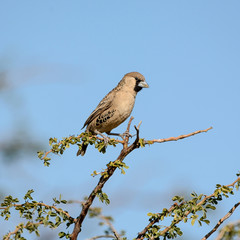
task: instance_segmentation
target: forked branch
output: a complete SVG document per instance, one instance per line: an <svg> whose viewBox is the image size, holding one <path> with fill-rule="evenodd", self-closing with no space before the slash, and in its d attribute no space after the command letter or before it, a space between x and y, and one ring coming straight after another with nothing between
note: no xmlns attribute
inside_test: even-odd
<svg viewBox="0 0 240 240"><path fill-rule="evenodd" d="M107 181L108 181L115 171L117 167L114 165L116 164L123 161L127 155L133 151L135 149L140 147L139 138L139 130L141 122L140 122L138 126L139 127L134 126L136 131L137 132L135 141L129 146L129 137L128 133L121 143L123 144L123 148L120 153L120 154L117 159L112 163L114 164L109 165L100 178L98 183L91 193L86 201L82 205L82 209L79 216L77 218L72 234L70 235L70 239L73 240L77 240L77 235L81 232L82 224L87 214L89 209L93 202L96 196L102 189ZM197 131L186 135L182 135L178 137L174 138L152 140L151 143L160 143L170 141L176 141L180 139L186 138L202 132L206 132L213 128L207 128L209 129ZM132 123L133 117L131 117L128 124L126 132L129 132L131 123ZM150 144L150 141L145 141L146 144ZM117 239L119 239L117 235Z"/></svg>

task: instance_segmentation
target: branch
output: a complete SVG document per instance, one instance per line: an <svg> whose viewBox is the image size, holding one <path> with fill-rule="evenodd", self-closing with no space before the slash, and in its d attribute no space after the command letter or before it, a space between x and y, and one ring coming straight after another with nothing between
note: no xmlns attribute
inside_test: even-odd
<svg viewBox="0 0 240 240"><path fill-rule="evenodd" d="M208 196L206 196L195 206L199 206L205 204L206 201L210 198L214 197L215 195L215 193L212 194ZM234 182L228 185L225 186L227 187L231 187L235 185L236 183L240 181L240 177L238 177ZM188 216L191 212L192 211L188 211L183 217L181 220L176 221L175 225L179 223L182 219ZM168 226L170 227L166 227L162 232L162 236L163 235L171 229L171 226Z"/></svg>
<svg viewBox="0 0 240 240"><path fill-rule="evenodd" d="M129 139L130 134L129 136L130 127L132 122L132 120L135 118L131 116L127 126L127 130L125 131L126 135L125 139L123 139L124 141L123 147L124 145L125 149L128 145Z"/></svg>
<svg viewBox="0 0 240 240"><path fill-rule="evenodd" d="M99 215L99 219L100 217L103 221L107 222L106 223L109 227L113 233L116 239L121 240L121 238L117 231L114 227L112 223L110 222L108 218L102 215Z"/></svg>
<svg viewBox="0 0 240 240"><path fill-rule="evenodd" d="M58 142L56 138L51 138L49 139L49 143L52 148L47 152L39 151L38 153L38 157L42 160L44 160L44 165L49 166L49 160L51 160L52 159L47 156L51 153L53 153L58 154L58 153L62 154L66 147L69 147L69 144L75 145L77 142L81 142L81 140L84 135L84 133L80 133L77 137L73 136L68 137ZM199 130L189 134L183 135L181 135L177 137L172 137L164 139L143 140L141 146L142 144L146 144L161 143L171 141L175 141L189 137L200 133L209 131L212 127L209 128L204 130ZM125 132L127 137L123 138L122 136L123 140L115 139L113 140L117 143L121 143L125 147L127 147L129 139L130 134L129 133L131 122L135 118L131 117L128 123L127 129ZM88 136L88 140L94 139L99 140L103 142L105 140L101 137L99 137L95 135L93 136ZM139 127L141 123L140 121L139 125Z"/></svg>
<svg viewBox="0 0 240 240"><path fill-rule="evenodd" d="M106 225L108 225L110 229L114 235L115 236L109 235L102 235L93 237L88 240L92 239L95 239L105 237L120 239L121 239L120 235L115 228L107 216L104 216L104 215L100 213L95 216L96 217L104 221ZM85 203L82 201L75 200L71 200L67 202L70 203L77 203L81 205L81 206ZM89 210L92 210L94 213L95 208L91 208L90 206Z"/></svg>
<svg viewBox="0 0 240 240"><path fill-rule="evenodd" d="M114 164L118 162L123 162L123 161L127 155L140 146L139 139L139 129L141 122L140 122L138 126L139 127L134 126L136 131L137 131L137 135L135 141L129 146L128 147L128 142L129 136L127 135L123 142L123 148L118 157L113 163L113 165L109 165L108 166L107 168L103 173L97 185L91 193L86 201L82 206L82 210L80 214L77 218L72 234L70 235L70 239L73 240L77 240L77 236L81 231L82 224L87 214L89 209L93 202L98 192L100 192L105 184L113 174L117 167ZM160 139L151 141L147 141L144 143L148 144L151 144L157 142L159 143L169 141L174 141L188 137L189 137L202 132L206 132L211 129L213 128L211 127L205 130L200 130L186 135L182 135L178 137L173 137L166 139ZM127 131L129 131L131 123L133 119L133 117L131 117L128 124L127 129Z"/></svg>
<svg viewBox="0 0 240 240"><path fill-rule="evenodd" d="M93 240L101 238L110 238L114 239L116 237L112 235L98 235L100 236L96 236L89 239L87 240Z"/></svg>
<svg viewBox="0 0 240 240"><path fill-rule="evenodd" d="M144 239L144 237L148 230L156 223L160 221L160 220L158 217L157 219L153 219L138 235L136 239L136 240L140 240ZM209 199L215 196L215 193L212 194L208 196L205 196L201 201L196 204L196 206L200 206L205 204L207 201ZM191 213L191 210L189 210L179 219L174 222L174 226L180 222L185 218ZM161 232L161 236L164 236L172 227L172 223L171 225L167 227L162 231ZM240 182L240 177L238 177L234 182L228 185L225 185L225 187L232 187L238 182ZM179 206L176 202L168 211L168 212L172 212L176 207L180 207L182 203ZM234 208L235 206L234 210L240 204L239 202L237 206L235 204ZM232 210L231 208L230 212Z"/></svg>
<svg viewBox="0 0 240 240"><path fill-rule="evenodd" d="M155 219L151 221L150 222L141 232L139 232L137 237L136 240L144 239L144 237L147 232L155 223L159 222L159 219ZM171 212L176 208L180 206L176 203L168 209L168 212Z"/></svg>
<svg viewBox="0 0 240 240"><path fill-rule="evenodd" d="M78 221L76 220L78 219L74 219L73 217L71 217L69 213L65 211L60 208L58 208L53 205L52 206L42 203L37 203L37 205L44 206L48 208L53 208L56 212L64 214L65 216L74 222Z"/></svg>
<svg viewBox="0 0 240 240"><path fill-rule="evenodd" d="M176 141L182 139L193 136L200 133L206 132L212 129L212 127L210 127L204 130L199 130L188 134L177 136L179 137L171 137L163 139L157 139L149 140L145 140L145 144L161 143L166 142L172 141Z"/></svg>
<svg viewBox="0 0 240 240"><path fill-rule="evenodd" d="M50 153L54 152L53 149L49 150L47 153L46 151L44 155L39 158L42 160L44 160ZM99 140L101 141L103 141L105 140L101 137L95 136L95 135L88 138L90 139L94 138ZM115 141L119 143L123 144L126 142L123 140L115 139ZM63 144L64 140L62 140L58 142L57 145L59 146ZM73 139L74 138L76 137L73 136L72 136L68 137L68 139L69 141ZM81 138L81 134L79 134L76 138L80 139Z"/></svg>
<svg viewBox="0 0 240 240"><path fill-rule="evenodd" d="M239 202L235 204L223 218L221 218L212 230L201 239L204 240L205 240L211 236L219 227L225 220L229 218L240 204L240 202Z"/></svg>
<svg viewBox="0 0 240 240"><path fill-rule="evenodd" d="M33 204L40 206L43 206L47 208L53 208L56 212L61 213L74 222L76 222L76 218L75 220L73 217L71 217L69 213L65 211L60 208L55 207L57 206L52 205L48 205L43 203L37 202ZM27 204L13 204L12 207L22 207ZM0 209L7 209L7 207L1 207Z"/></svg>
<svg viewBox="0 0 240 240"><path fill-rule="evenodd" d="M16 226L15 230L5 235L4 240L10 240L11 235L15 235L14 238L19 238L25 228L30 233L35 232L37 236L39 235L38 230L38 226L44 224L44 226L49 225L51 229L59 226L63 222L67 222L67 226L77 221L71 216L68 212L56 207L55 205L47 205L47 204L35 201L27 201L32 199L32 198L29 192L33 192L33 190L29 190L27 194L26 194L24 198L26 202L22 204L17 204L12 202L18 202L18 199L13 199L12 196L9 196L4 199L4 203L0 204L5 207L0 207L0 210L5 210L0 215L7 217L4 219L8 219L10 215L10 208L15 208L16 211L19 211L20 217L27 219L29 221L26 223L21 223L17 226ZM54 217L58 215L62 216L55 218L55 223L50 220L49 221L49 217ZM55 203L59 204L61 202L55 199L54 198ZM38 213L36 219L34 215L37 210ZM62 203L65 203L65 200L61 200ZM35 218L35 220L32 219Z"/></svg>
<svg viewBox="0 0 240 240"><path fill-rule="evenodd" d="M236 230L233 228L240 228L240 220L234 222L232 222L226 225L220 230L219 234L216 238L215 240L222 240L225 234L229 234L229 235L233 232L234 235L236 231ZM238 233L239 231L239 230L237 231Z"/></svg>
<svg viewBox="0 0 240 240"><path fill-rule="evenodd" d="M75 225L72 233L70 237L71 240L76 240L78 235L81 231L82 224L95 198L98 194L102 194L101 192L104 185L114 173L117 168L122 169L125 165L123 161L127 155L137 148L146 144L160 143L170 141L176 141L180 139L186 138L200 133L209 131L212 127L208 128L208 129L196 131L192 133L186 135L182 135L177 137L172 137L164 139L156 139L147 141L139 138L139 129L141 122L139 123L138 127L134 126L137 133L135 141L129 146L129 139L130 135L129 132L133 117L131 117L128 123L126 133L126 137L121 140L115 139L113 140L117 143L121 143L123 145L123 149L121 150L120 154L115 161L111 162L107 165L107 169L102 172L98 183L91 193L86 201L82 205L82 209L78 217L74 221ZM44 160L44 164L48 166L50 158L47 157L48 154L52 152L54 153L58 153L62 154L66 147L69 147L70 144L74 145L80 142L82 144L85 140L81 139L87 137L87 141L94 140L98 140L102 141L104 139L97 136L85 136L86 133L82 133L76 137L71 136L62 140L58 142L56 138L51 138L49 141L50 146L52 146L52 149L44 154L43 152L39 152L38 155L40 159ZM94 144L94 141L90 142Z"/></svg>
<svg viewBox="0 0 240 240"><path fill-rule="evenodd" d="M113 174L117 167L113 165L118 162L123 162L123 161L127 155L135 149L139 147L139 134L137 130L137 136L134 142L134 143L129 146L126 144L124 144L119 156L118 157L113 163L114 164L112 165L108 165L107 169L101 177L97 185L91 193L86 201L82 206L82 210L80 214L77 218L72 234L70 235L70 239L72 240L76 240L78 235L81 231L82 224L87 214L89 209L93 202L98 192L100 192L105 184ZM129 124L129 128L133 118L130 118Z"/></svg>
<svg viewBox="0 0 240 240"><path fill-rule="evenodd" d="M30 227L29 226L29 224L36 225L40 225L44 223L41 221L40 222L34 223L27 223L26 225L20 224L16 227L14 231L10 232L5 236L4 237L3 239L6 240L10 240L10 237L13 235L17 234L19 230L26 228Z"/></svg>
<svg viewBox="0 0 240 240"><path fill-rule="evenodd" d="M15 235L19 230L27 226L21 226L23 227L17 226L15 230L11 232L10 232L6 235L7 236L2 239L6 240L10 240L11 235Z"/></svg>

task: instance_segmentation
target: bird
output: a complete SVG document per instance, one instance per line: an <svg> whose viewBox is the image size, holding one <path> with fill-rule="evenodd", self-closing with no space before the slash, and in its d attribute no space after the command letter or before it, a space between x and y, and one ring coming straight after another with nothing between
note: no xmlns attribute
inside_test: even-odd
<svg viewBox="0 0 240 240"><path fill-rule="evenodd" d="M121 80L116 87L109 92L100 102L95 109L90 115L85 122L82 128L86 127L85 132L89 132L95 135L99 135L103 137L105 144L108 142L108 138L102 133L106 133L109 135L119 135L121 134L111 133L111 131L125 121L130 115L133 109L135 103L135 99L138 92L142 90L142 88L148 88L149 86L145 79L143 75L138 72L130 72L125 74ZM88 144L82 144L82 148L77 151L77 156L81 155L82 157L85 154Z"/></svg>

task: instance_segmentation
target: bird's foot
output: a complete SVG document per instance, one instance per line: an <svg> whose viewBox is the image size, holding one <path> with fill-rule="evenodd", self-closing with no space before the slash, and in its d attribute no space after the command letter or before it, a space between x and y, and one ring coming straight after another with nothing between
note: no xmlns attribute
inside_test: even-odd
<svg viewBox="0 0 240 240"><path fill-rule="evenodd" d="M107 136L103 135L102 136L104 140L104 145L107 147L109 140L110 140Z"/></svg>
<svg viewBox="0 0 240 240"><path fill-rule="evenodd" d="M133 136L128 132L130 131L126 131L122 134L119 135L123 138L126 137L127 137L130 138L128 137L132 138Z"/></svg>
<svg viewBox="0 0 240 240"><path fill-rule="evenodd" d="M107 136L96 130L95 129L95 134L97 134L101 136L102 137L103 137L105 147L107 147L109 140L110 140Z"/></svg>

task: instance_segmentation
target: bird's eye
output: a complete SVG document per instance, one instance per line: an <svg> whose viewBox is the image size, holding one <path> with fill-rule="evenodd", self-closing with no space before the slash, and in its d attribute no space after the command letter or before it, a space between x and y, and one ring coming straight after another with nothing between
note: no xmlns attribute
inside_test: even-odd
<svg viewBox="0 0 240 240"><path fill-rule="evenodd" d="M136 78L137 83L141 82L141 80L140 79L136 77L135 80Z"/></svg>

